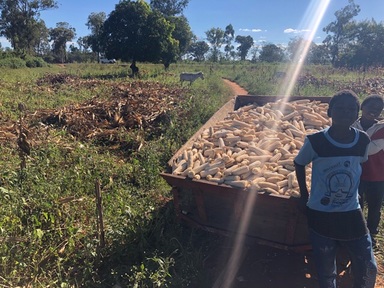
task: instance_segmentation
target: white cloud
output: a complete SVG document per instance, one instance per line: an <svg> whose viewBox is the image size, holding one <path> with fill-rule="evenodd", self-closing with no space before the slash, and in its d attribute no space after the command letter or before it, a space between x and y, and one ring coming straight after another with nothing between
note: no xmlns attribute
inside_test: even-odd
<svg viewBox="0 0 384 288"><path fill-rule="evenodd" d="M288 28L284 30L284 33L289 34L293 33L294 34L305 33L310 31L311 30L305 29L300 30L296 29Z"/></svg>
<svg viewBox="0 0 384 288"><path fill-rule="evenodd" d="M264 30L258 29L252 29L244 28L240 28L239 31L248 32L252 32L254 33L261 32Z"/></svg>

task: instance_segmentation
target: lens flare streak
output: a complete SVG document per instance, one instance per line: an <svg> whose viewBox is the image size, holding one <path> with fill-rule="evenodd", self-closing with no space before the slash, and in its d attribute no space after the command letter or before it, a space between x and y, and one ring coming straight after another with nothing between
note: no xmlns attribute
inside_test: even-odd
<svg viewBox="0 0 384 288"><path fill-rule="evenodd" d="M306 41L302 41L293 58L292 62L288 67L284 81L281 84L278 94L283 96L283 100L280 109L284 108L284 102L287 102L292 92L309 51L311 42L312 42L321 21L329 5L330 0L312 0L307 9L300 26L304 27L308 27L308 32L305 36ZM219 287L224 288L231 287L237 272L241 264L240 261L242 253L243 253L245 236L248 230L249 225L254 203L257 199L256 198L257 192L251 190L245 203L245 206L242 212L240 223L234 241L234 245L228 262L225 268L225 278Z"/></svg>

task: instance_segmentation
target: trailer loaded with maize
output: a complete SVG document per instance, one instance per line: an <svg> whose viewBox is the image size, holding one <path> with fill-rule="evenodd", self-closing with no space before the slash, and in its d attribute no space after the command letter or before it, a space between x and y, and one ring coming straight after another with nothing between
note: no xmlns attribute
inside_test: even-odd
<svg viewBox="0 0 384 288"><path fill-rule="evenodd" d="M240 96L228 102L184 144L169 162L169 171L160 174L172 188L173 198L177 216L181 220L193 226L215 233L230 235L241 233L259 243L283 249L302 250L310 249L306 219L298 207L297 199L300 195L294 169L293 160L301 147L306 135L330 126L330 119L327 115L329 97L291 97L287 99L277 96ZM310 182L310 170L306 180Z"/></svg>

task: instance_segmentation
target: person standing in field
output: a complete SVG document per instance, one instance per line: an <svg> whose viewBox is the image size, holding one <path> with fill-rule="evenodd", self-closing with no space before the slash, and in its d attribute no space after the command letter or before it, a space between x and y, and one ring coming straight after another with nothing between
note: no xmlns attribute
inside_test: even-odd
<svg viewBox="0 0 384 288"><path fill-rule="evenodd" d="M301 205L305 206L314 258L315 265L317 269L320 288L335 288L337 275L336 262L336 256L340 247L346 247L350 256L354 283L353 287L373 288L376 282L377 266L373 252L371 238L359 203L358 188L362 169L360 164L367 160L367 150L370 140L366 133L350 126L358 119L360 103L356 94L349 90L344 90L334 94L329 103L328 116L332 118L332 125L328 128L307 136L302 147L294 160L297 178L301 195L299 199ZM309 193L306 181L306 173L305 166L312 163L311 189Z"/></svg>
<svg viewBox="0 0 384 288"><path fill-rule="evenodd" d="M381 217L381 211L384 194L384 121L377 121L384 107L384 98L379 95L370 95L364 99L361 105L361 116L352 126L366 132L370 136L371 140L368 150L368 160L362 164L362 174L359 188L360 202L362 209L364 209L364 204L367 203L367 225L370 232L374 248L377 247L376 235L379 233L379 225Z"/></svg>

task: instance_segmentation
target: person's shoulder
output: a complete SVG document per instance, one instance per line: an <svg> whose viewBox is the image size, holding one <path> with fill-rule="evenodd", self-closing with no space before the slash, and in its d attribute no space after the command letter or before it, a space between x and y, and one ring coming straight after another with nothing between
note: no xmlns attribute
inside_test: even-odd
<svg viewBox="0 0 384 288"><path fill-rule="evenodd" d="M364 131L354 127L350 127L356 131L356 133L360 133L359 134L364 136L361 137L368 137L369 139L369 136L366 131Z"/></svg>
<svg viewBox="0 0 384 288"><path fill-rule="evenodd" d="M322 129L324 130L320 130L316 132L309 134L306 136L310 139L316 139L320 137L324 137L325 133L326 133L327 129Z"/></svg>
<svg viewBox="0 0 384 288"><path fill-rule="evenodd" d="M360 130L364 130L361 125L360 119L362 118L360 118L356 120L351 126L351 127L356 128Z"/></svg>
<svg viewBox="0 0 384 288"><path fill-rule="evenodd" d="M374 126L378 129L380 129L384 128L384 120L381 120L379 121L372 126Z"/></svg>
<svg viewBox="0 0 384 288"><path fill-rule="evenodd" d="M356 132L357 134L358 132L359 136L360 141L366 142L363 144L368 143L370 142L370 138L368 134L366 132L353 127L351 128L354 129Z"/></svg>
<svg viewBox="0 0 384 288"><path fill-rule="evenodd" d="M316 131L308 135L324 135L329 129L329 127L318 131Z"/></svg>

